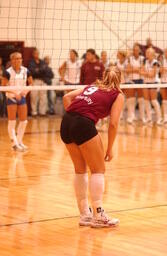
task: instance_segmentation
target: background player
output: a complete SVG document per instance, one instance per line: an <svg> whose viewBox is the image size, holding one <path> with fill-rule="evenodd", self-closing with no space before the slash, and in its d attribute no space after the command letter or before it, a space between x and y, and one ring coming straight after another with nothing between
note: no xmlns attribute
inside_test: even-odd
<svg viewBox="0 0 167 256"><path fill-rule="evenodd" d="M24 145L22 141L27 124L27 112L26 95L28 91L29 90L25 91L16 91L8 92L6 93L7 101L8 124L8 130L9 136L12 142L12 146L13 150L18 151L23 151L27 149L27 146ZM28 84L32 84L32 77L30 73L26 67L22 66L22 57L21 53L17 52L15 52L10 55L11 65L11 67L6 70L3 76L3 85L16 86L26 86L28 81ZM18 113L19 122L20 120L17 130L17 137L16 134L15 128L16 126L16 116Z"/></svg>
<svg viewBox="0 0 167 256"><path fill-rule="evenodd" d="M166 50L165 48L164 53L162 60L160 69L161 79L161 83L167 83L167 48ZM161 88L162 102L163 110L163 114L164 118L163 121L166 126L167 122L167 88Z"/></svg>
<svg viewBox="0 0 167 256"><path fill-rule="evenodd" d="M158 83L157 82L158 69L159 65L158 62L155 57L155 50L152 48L148 48L146 51L146 61L144 66L141 71L141 75L145 76L144 77L144 82L149 85L150 84ZM147 88L149 89L143 89L143 94L145 101L145 107L147 118L147 120L146 120L148 124L152 124L152 117L151 104L151 102L153 106L155 110L156 116L156 121L157 125L161 125L162 124L162 120L161 111L159 103L157 99L157 89L151 89Z"/></svg>
<svg viewBox="0 0 167 256"><path fill-rule="evenodd" d="M129 58L129 62L127 66L126 71L129 76L130 81L135 84L141 84L143 83L143 79L140 73L141 67L143 66L144 62L144 58L141 54L140 56L140 48L138 44L134 44L133 48L133 52L131 56ZM145 123L145 110L144 105L143 90L141 89L135 89L131 88L133 89L128 90L129 94L129 117L129 121L132 122L136 119L135 116L136 98L136 93L138 97L139 108L140 118L143 123Z"/></svg>

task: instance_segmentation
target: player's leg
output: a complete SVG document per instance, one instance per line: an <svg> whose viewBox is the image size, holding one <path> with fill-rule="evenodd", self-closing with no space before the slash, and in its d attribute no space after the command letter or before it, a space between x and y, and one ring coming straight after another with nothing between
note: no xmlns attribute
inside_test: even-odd
<svg viewBox="0 0 167 256"><path fill-rule="evenodd" d="M146 121L148 124L152 125L152 113L150 99L150 89L143 89L143 93L145 106L146 114Z"/></svg>
<svg viewBox="0 0 167 256"><path fill-rule="evenodd" d="M140 118L143 124L145 124L145 107L144 103L143 90L141 89L136 89L138 97L139 111Z"/></svg>
<svg viewBox="0 0 167 256"><path fill-rule="evenodd" d="M47 101L48 103L47 98L47 91L41 90L39 92L39 113L41 116L45 116L47 111L47 106L48 105ZM42 81L40 81L40 85L43 86L47 85Z"/></svg>
<svg viewBox="0 0 167 256"><path fill-rule="evenodd" d="M105 213L104 214L103 205L103 198L105 182L104 176L105 170L104 156L104 152L102 143L101 139L99 135L96 135L96 136L79 146L80 149L83 157L88 165L91 171L90 183L89 184L90 193L92 204L94 216L92 224L92 227L100 228L101 227L109 227L115 225L119 223L119 219L109 219Z"/></svg>
<svg viewBox="0 0 167 256"><path fill-rule="evenodd" d="M86 171L86 164L84 159L79 148L74 142L74 134L77 134L77 137L80 137L80 130L78 126L78 116L67 113L64 114L61 124L60 133L62 139L65 144L68 151L72 160L74 166L75 172L74 186L77 200L78 206L80 213L80 220L79 224L82 225L90 225L92 219L92 215L90 212L88 201L88 175Z"/></svg>
<svg viewBox="0 0 167 256"><path fill-rule="evenodd" d="M74 185L77 202L80 214L80 219L79 224L85 226L90 226L92 219L92 213L90 212L88 200L88 174L86 170L86 164L84 159L79 148L76 144L72 143L68 144L66 144L66 147L69 153L73 163L75 171Z"/></svg>
<svg viewBox="0 0 167 256"><path fill-rule="evenodd" d="M30 92L30 96L31 110L31 115L35 117L36 115L37 117L37 108L39 95L39 91L32 91Z"/></svg>
<svg viewBox="0 0 167 256"><path fill-rule="evenodd" d="M163 112L163 121L166 126L167 122L167 89L166 88L162 88L161 91L162 100Z"/></svg>
<svg viewBox="0 0 167 256"><path fill-rule="evenodd" d="M157 90L155 89L150 89L151 101L152 104L154 108L156 115L156 121L157 125L161 125L162 123L162 117L160 105L157 99Z"/></svg>
<svg viewBox="0 0 167 256"><path fill-rule="evenodd" d="M41 91L43 90L39 91L39 113L41 116L45 116L46 115L47 107L47 92L45 91Z"/></svg>
<svg viewBox="0 0 167 256"><path fill-rule="evenodd" d="M27 148L28 147L23 144L23 139L25 131L27 124L27 108L26 99L24 98L22 98L22 103L21 101L19 105L18 103L18 112L19 124L17 130L17 139L20 147L21 146L25 151Z"/></svg>
<svg viewBox="0 0 167 256"><path fill-rule="evenodd" d="M21 151L21 148L19 146L16 134L16 120L17 108L17 104L16 99L7 99L7 106L8 122L8 132L10 139L12 143L12 146L13 150L17 151Z"/></svg>
<svg viewBox="0 0 167 256"><path fill-rule="evenodd" d="M135 91L132 87L132 89L127 89L125 90L125 94L127 99L126 104L127 102L127 111L128 113L127 118L127 122L130 124L132 124L135 118L135 106L136 100L135 95Z"/></svg>

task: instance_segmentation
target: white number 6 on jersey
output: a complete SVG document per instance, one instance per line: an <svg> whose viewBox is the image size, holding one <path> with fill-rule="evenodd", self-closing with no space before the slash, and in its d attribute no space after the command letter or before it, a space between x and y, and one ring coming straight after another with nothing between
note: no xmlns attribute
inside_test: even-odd
<svg viewBox="0 0 167 256"><path fill-rule="evenodd" d="M99 89L97 87L93 86L91 87L89 87L86 91L85 90L83 94L86 95L90 95L97 91Z"/></svg>

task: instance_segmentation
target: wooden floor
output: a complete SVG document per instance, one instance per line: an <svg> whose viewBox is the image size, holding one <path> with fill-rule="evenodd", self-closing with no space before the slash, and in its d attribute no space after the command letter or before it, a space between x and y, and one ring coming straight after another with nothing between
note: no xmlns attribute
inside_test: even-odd
<svg viewBox="0 0 167 256"><path fill-rule="evenodd" d="M167 129L125 125L120 126L114 152L115 157L112 162L107 164L105 197L104 198L104 205L109 215L117 217L121 220L119 228L98 230L78 227L78 214L72 185L73 179L73 167L65 148L60 139L59 132L60 118L46 118L30 119L25 137L25 142L29 147L29 151L23 154L19 153L14 153L10 150L10 146L7 134L7 120L0 120L0 256L73 256L167 256ZM101 132L102 139L106 147L107 132Z"/></svg>

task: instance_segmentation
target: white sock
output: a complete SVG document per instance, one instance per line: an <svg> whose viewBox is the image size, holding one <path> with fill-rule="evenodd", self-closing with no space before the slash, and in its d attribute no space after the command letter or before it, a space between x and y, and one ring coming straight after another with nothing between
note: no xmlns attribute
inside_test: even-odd
<svg viewBox="0 0 167 256"><path fill-rule="evenodd" d="M139 109L140 118L142 121L145 120L145 112L144 99L140 97L139 99L138 97Z"/></svg>
<svg viewBox="0 0 167 256"><path fill-rule="evenodd" d="M16 120L8 120L8 133L13 145L14 147L14 145L18 145L18 141L17 140L15 128L16 126Z"/></svg>
<svg viewBox="0 0 167 256"><path fill-rule="evenodd" d="M86 215L90 214L88 199L88 174L86 173L82 174L77 174L75 175L74 184L75 192L77 200L79 210L81 215Z"/></svg>
<svg viewBox="0 0 167 256"><path fill-rule="evenodd" d="M124 113L127 106L127 100L125 96L124 97L124 102L123 109L122 109L120 118L122 121L124 117Z"/></svg>
<svg viewBox="0 0 167 256"><path fill-rule="evenodd" d="M127 98L126 102L127 110L127 118L131 118L131 108L130 104L131 104L130 98Z"/></svg>
<svg viewBox="0 0 167 256"><path fill-rule="evenodd" d="M128 117L129 119L133 120L135 116L135 99L136 101L135 97L130 97L132 98L127 98L127 103Z"/></svg>
<svg viewBox="0 0 167 256"><path fill-rule="evenodd" d="M167 100L164 100L162 101L163 109L164 121L167 121Z"/></svg>
<svg viewBox="0 0 167 256"><path fill-rule="evenodd" d="M19 144L23 143L22 142L22 141L25 131L27 124L27 120L23 121L20 121L17 129L17 139Z"/></svg>
<svg viewBox="0 0 167 256"><path fill-rule="evenodd" d="M148 121L152 120L151 106L150 101L148 100L143 101L145 102L145 108L146 112L147 120L150 120Z"/></svg>
<svg viewBox="0 0 167 256"><path fill-rule="evenodd" d="M104 178L104 174L100 173L95 173L91 175L90 180L90 184L89 184L91 200L92 200L93 211L95 215L97 214L97 210L98 208L102 208L103 195L104 191L104 182L105 184Z"/></svg>
<svg viewBox="0 0 167 256"><path fill-rule="evenodd" d="M131 111L132 115L131 113L132 117L133 121L135 118L135 110L136 102L136 98L135 97L131 97Z"/></svg>
<svg viewBox="0 0 167 256"><path fill-rule="evenodd" d="M151 102L155 110L156 114L157 120L160 120L162 118L160 105L158 101L159 100L154 99L156 100L152 100Z"/></svg>

